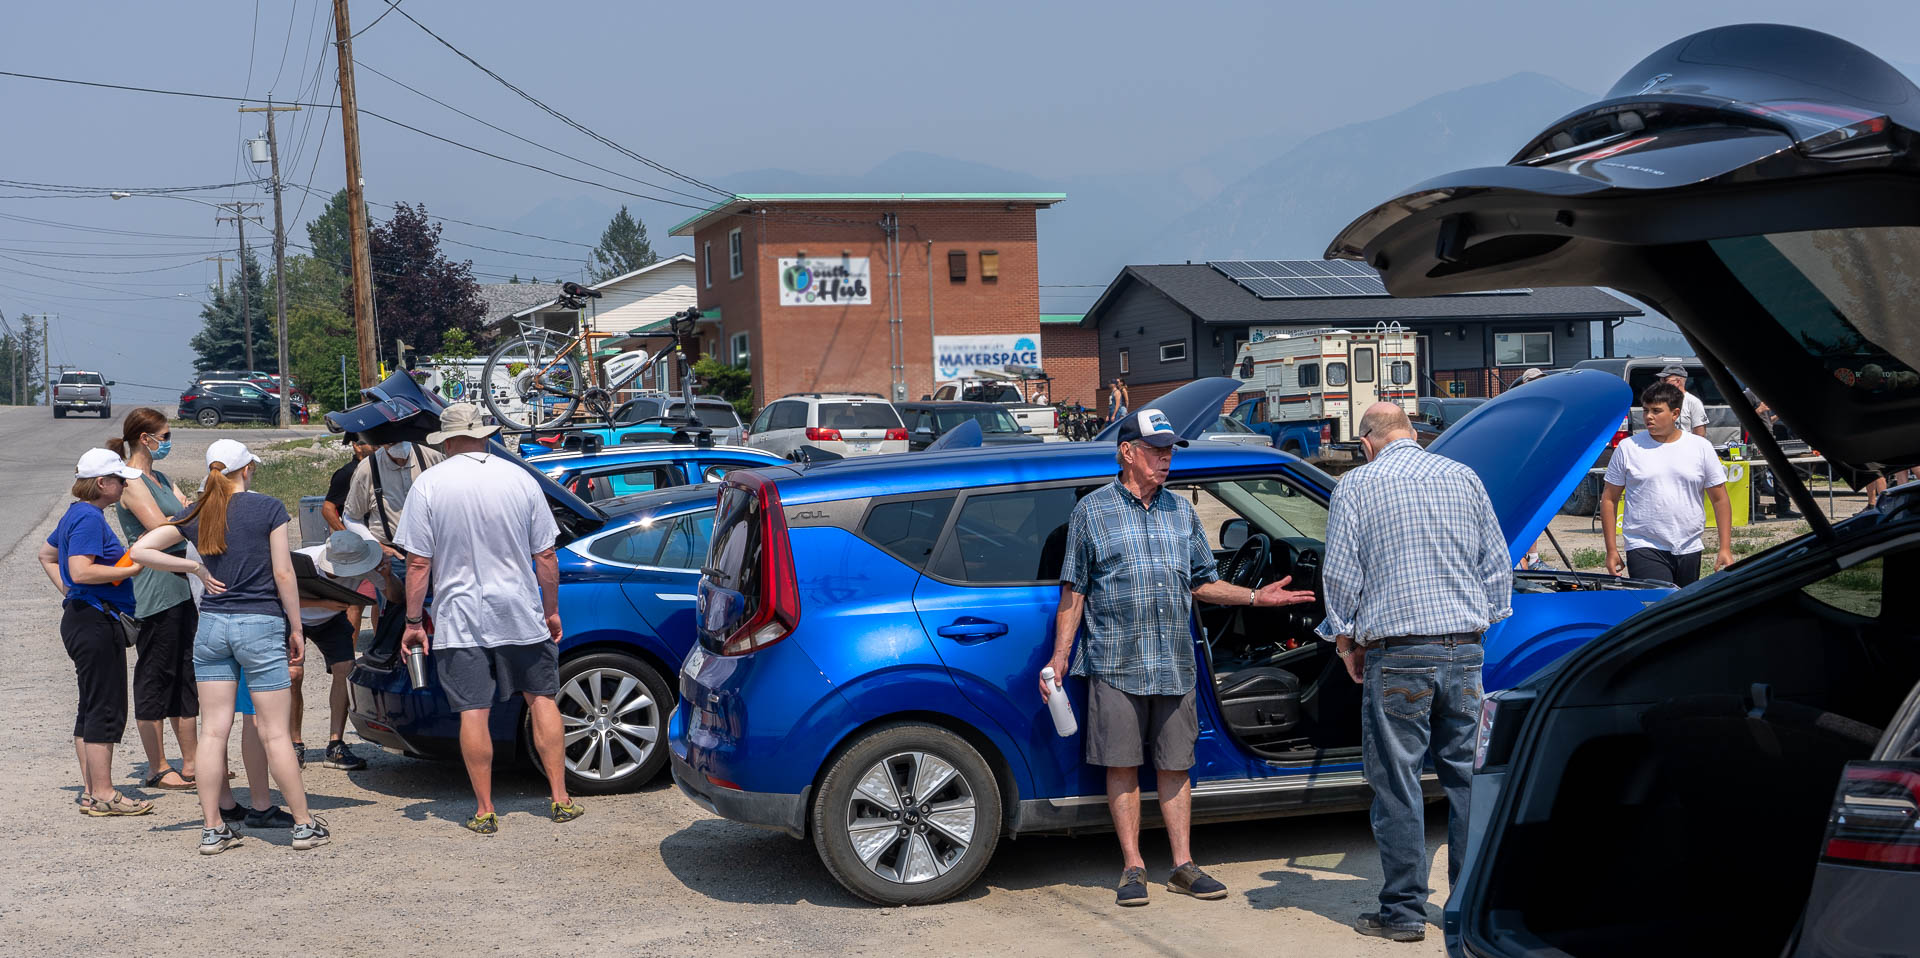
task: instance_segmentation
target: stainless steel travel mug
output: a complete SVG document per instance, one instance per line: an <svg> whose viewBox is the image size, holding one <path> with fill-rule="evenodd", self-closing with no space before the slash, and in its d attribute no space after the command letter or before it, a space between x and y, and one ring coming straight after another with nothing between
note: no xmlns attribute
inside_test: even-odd
<svg viewBox="0 0 1920 958"><path fill-rule="evenodd" d="M428 680L426 653L418 647L409 649L406 656L408 673L411 687L415 690L420 690L426 688Z"/></svg>

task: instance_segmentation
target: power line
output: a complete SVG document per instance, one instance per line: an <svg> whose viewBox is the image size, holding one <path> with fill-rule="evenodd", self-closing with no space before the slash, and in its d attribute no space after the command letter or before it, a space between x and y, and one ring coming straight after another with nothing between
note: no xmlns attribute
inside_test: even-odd
<svg viewBox="0 0 1920 958"><path fill-rule="evenodd" d="M283 44L283 51L274 78L269 85L270 91L276 88L286 65L287 58L291 48L291 39L297 16L298 0L293 0L288 5L289 10L287 32Z"/></svg>
<svg viewBox="0 0 1920 958"><path fill-rule="evenodd" d="M366 26L356 31L349 36L348 40L356 39L370 30L388 15L398 8L399 2L392 2L387 10L383 11L377 18Z"/></svg>
<svg viewBox="0 0 1920 958"><path fill-rule="evenodd" d="M0 179L0 187L30 189L61 193L109 195L115 191L138 195L162 195L224 189L266 183L264 179L257 178L226 183L189 186L138 187L118 186L84 186L68 184L56 184L7 179Z"/></svg>

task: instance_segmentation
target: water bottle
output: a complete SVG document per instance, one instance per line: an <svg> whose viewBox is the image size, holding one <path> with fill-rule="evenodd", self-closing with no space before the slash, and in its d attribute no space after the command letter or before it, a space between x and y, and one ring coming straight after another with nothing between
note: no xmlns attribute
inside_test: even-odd
<svg viewBox="0 0 1920 958"><path fill-rule="evenodd" d="M1042 677L1050 686L1047 702L1057 733L1062 737L1069 737L1077 733L1077 722L1063 687L1053 669L1049 666L1042 669Z"/></svg>

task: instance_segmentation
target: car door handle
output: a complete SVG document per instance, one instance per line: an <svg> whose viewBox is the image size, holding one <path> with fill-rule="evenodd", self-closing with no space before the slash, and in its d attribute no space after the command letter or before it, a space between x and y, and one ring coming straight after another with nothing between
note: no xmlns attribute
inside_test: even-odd
<svg viewBox="0 0 1920 958"><path fill-rule="evenodd" d="M966 641L983 641L1001 636L1009 632L1009 625L969 616L964 616L947 625L939 627L936 631L939 636Z"/></svg>

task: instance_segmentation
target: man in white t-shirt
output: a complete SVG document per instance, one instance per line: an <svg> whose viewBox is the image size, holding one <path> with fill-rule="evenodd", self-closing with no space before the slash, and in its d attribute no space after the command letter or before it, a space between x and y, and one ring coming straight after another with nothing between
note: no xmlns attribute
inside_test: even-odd
<svg viewBox="0 0 1920 958"><path fill-rule="evenodd" d="M460 402L447 408L429 442L442 444L448 458L414 480L395 540L408 554L410 580L430 583L437 626L430 654L442 689L460 719L461 750L477 800L477 811L465 827L486 836L499 830L491 795L492 740L489 719L491 705L519 694L528 706L534 743L551 791L550 817L557 822L571 821L585 812L566 791L562 721L556 702L558 687L558 645L563 633L557 602L556 523L538 485L521 467L490 452L487 440L499 427L485 424L476 405ZM422 589L408 589L402 652L427 648Z"/></svg>
<svg viewBox="0 0 1920 958"><path fill-rule="evenodd" d="M1640 397L1645 416L1646 431L1627 437L1616 447L1604 477L1601 514L1612 517L1624 491L1626 502L1624 522L1627 551L1623 562L1616 536L1606 536L1606 564L1610 574L1670 582L1684 588L1699 577L1705 519L1702 494L1712 501L1718 535L1717 569L1732 564L1730 500L1725 488L1726 474L1711 444L1702 436L1680 430L1677 422L1684 394L1668 381L1658 381L1646 388Z"/></svg>
<svg viewBox="0 0 1920 958"><path fill-rule="evenodd" d="M1660 375L1663 381L1676 387L1683 394L1676 425L1680 432L1706 437L1707 414L1703 401L1686 389L1689 376L1686 366L1671 364L1662 369Z"/></svg>

